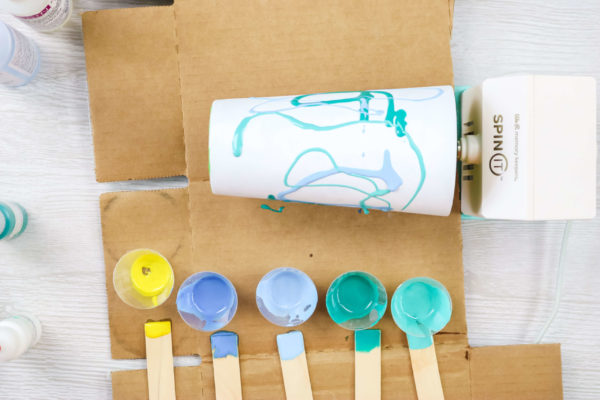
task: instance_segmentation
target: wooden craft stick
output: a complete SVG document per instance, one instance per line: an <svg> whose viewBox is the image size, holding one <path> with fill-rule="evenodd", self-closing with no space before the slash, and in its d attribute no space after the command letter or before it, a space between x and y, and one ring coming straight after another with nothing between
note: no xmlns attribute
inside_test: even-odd
<svg viewBox="0 0 600 400"><path fill-rule="evenodd" d="M304 345L303 336L300 331L292 331L285 334L277 335L277 342L284 382L286 396L287 400L312 400L313 398Z"/></svg>
<svg viewBox="0 0 600 400"><path fill-rule="evenodd" d="M417 395L419 400L444 400L444 396L438 366L434 344L422 349L409 349Z"/></svg>
<svg viewBox="0 0 600 400"><path fill-rule="evenodd" d="M381 330L360 330L355 332L355 400L377 400L381 399Z"/></svg>
<svg viewBox="0 0 600 400"><path fill-rule="evenodd" d="M212 350L216 400L242 400L241 378L240 373L238 345L238 335L232 332L220 331L211 335L211 346Z"/></svg>
<svg viewBox="0 0 600 400"><path fill-rule="evenodd" d="M176 400L175 389L174 373L172 349L171 328L171 321L161 321L157 322L149 322L145 324L145 333L148 386L149 400Z"/></svg>

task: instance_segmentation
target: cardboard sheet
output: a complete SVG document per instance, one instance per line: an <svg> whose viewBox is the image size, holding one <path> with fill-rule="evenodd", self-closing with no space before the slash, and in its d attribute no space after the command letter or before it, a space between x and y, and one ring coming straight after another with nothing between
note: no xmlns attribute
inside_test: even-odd
<svg viewBox="0 0 600 400"><path fill-rule="evenodd" d="M378 0L370 2L339 0L238 0L220 1L176 0L173 7L155 7L85 13L83 23L98 181L147 178L186 174L191 182L187 189L105 194L100 199L113 358L144 358L143 324L148 319L172 319L174 355L199 354L205 358L202 367L176 369L178 398L213 398L212 374L208 334L193 331L176 315L175 294L182 281L195 271L212 270L226 274L237 287L240 303L237 315L227 328L239 333L245 398L280 398L283 392L276 355L275 335L286 330L269 325L255 307L254 290L261 276L274 267L291 266L305 270L315 281L321 301L330 282L340 273L353 269L369 270L383 281L390 297L397 285L407 278L426 274L445 283L451 294L455 311L448 326L435 338L443 383L449 399L494 398L497 388L514 384L522 389L521 395L543 388L551 394L548 398L561 398L560 388L548 380L560 375L560 359L544 346L526 346L528 352L512 349L470 351L467 342L459 214L456 207L449 218L374 212L367 216L350 209L286 203L282 214L261 210L259 200L212 196L208 180L208 116L213 99L318 92L453 84L449 42L453 1ZM348 399L352 390L352 335L329 320L322 300L313 318L301 328L305 336L308 360L317 399L335 394ZM118 299L111 284L113 267L121 254L138 247L150 247L163 253L174 267L176 279L174 293L164 305L148 312L131 309ZM415 398L405 337L395 326L388 312L378 326L383 331L384 397ZM145 398L145 375L142 370L113 373L114 398ZM527 380L531 370L516 371L511 362L524 353L526 362L536 360L551 367L535 379ZM495 369L496 359L504 361L505 369Z"/></svg>

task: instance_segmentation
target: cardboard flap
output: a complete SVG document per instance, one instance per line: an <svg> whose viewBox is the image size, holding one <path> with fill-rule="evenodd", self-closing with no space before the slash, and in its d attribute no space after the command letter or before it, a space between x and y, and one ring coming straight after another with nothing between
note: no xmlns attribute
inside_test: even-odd
<svg viewBox="0 0 600 400"><path fill-rule="evenodd" d="M350 349L324 352L308 351L307 357L314 399L354 399L354 354ZM275 354L250 356L242 354L240 361L243 397L247 400L257 399L286 400L279 358ZM382 361L385 367L382 371L382 399L417 399L408 349L402 348L383 348ZM442 345L436 347L442 381L444 387L446 400L464 400L470 398L469 375L469 363L466 357L467 347L460 345ZM212 362L208 359L203 361L200 366L175 368L177 399L215 399ZM112 372L113 398L126 400L147 399L147 379L145 370Z"/></svg>
<svg viewBox="0 0 600 400"><path fill-rule="evenodd" d="M179 78L178 72L173 7L147 7L133 9L86 12L83 16L83 29L90 100L90 111L93 130L97 181L110 181L184 175L186 170L185 163Z"/></svg>
<svg viewBox="0 0 600 400"><path fill-rule="evenodd" d="M560 344L546 344L542 345L523 345L484 347L472 348L470 352L471 388L473 399L524 400L558 400L563 398L560 348Z"/></svg>
<svg viewBox="0 0 600 400"><path fill-rule="evenodd" d="M556 344L546 345L498 346L467 349L462 346L440 345L436 347L444 392L446 400L511 400L562 399L562 389L560 365L560 346ZM307 358L311 365L310 373L314 399L353 399L353 352L340 350L327 352L308 352ZM274 356L248 356L242 354L240 363L244 399L285 399L278 358ZM395 349L387 348L382 351L382 357L385 367L382 371L382 399L417 399L408 352L405 348ZM175 368L177 399L215 398L211 360L206 360L198 367ZM113 398L117 400L138 400L147 399L147 379L145 370L112 372ZM467 385L470 369L471 387Z"/></svg>

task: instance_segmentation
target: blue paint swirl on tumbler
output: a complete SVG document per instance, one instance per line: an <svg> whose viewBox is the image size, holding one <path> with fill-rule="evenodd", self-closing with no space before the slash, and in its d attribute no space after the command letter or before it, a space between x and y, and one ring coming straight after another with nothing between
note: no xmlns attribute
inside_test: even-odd
<svg viewBox="0 0 600 400"><path fill-rule="evenodd" d="M185 280L178 291L176 304L178 311L183 320L192 328L203 331L214 331L222 328L228 324L236 313L238 300L235 289L231 282L224 276L213 272L200 272L192 275Z"/></svg>

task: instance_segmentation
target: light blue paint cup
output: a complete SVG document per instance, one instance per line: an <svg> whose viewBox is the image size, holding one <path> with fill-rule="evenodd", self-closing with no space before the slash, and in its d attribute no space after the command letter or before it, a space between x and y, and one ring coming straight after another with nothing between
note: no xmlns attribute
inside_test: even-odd
<svg viewBox="0 0 600 400"><path fill-rule="evenodd" d="M221 329L227 325L232 319L237 309L238 300L236 291L233 285L227 278L220 274L212 272L200 272L192 275L185 280L178 291L176 303L178 311L183 320L191 327L197 330L206 331L213 331Z"/></svg>
<svg viewBox="0 0 600 400"><path fill-rule="evenodd" d="M318 296L315 284L307 274L297 269L288 267L283 267L272 270L263 277L259 283L256 290L256 300L258 308L262 315L270 322L276 325L286 327L291 327L299 325L303 323L311 317L315 310L318 299Z"/></svg>
<svg viewBox="0 0 600 400"><path fill-rule="evenodd" d="M425 277L419 277L410 279L401 284L395 291L391 301L391 310L394 321L399 328L407 334L409 349L423 349L433 345L433 335L445 327L451 318L452 310L452 304L449 292L441 283L433 279Z"/></svg>

